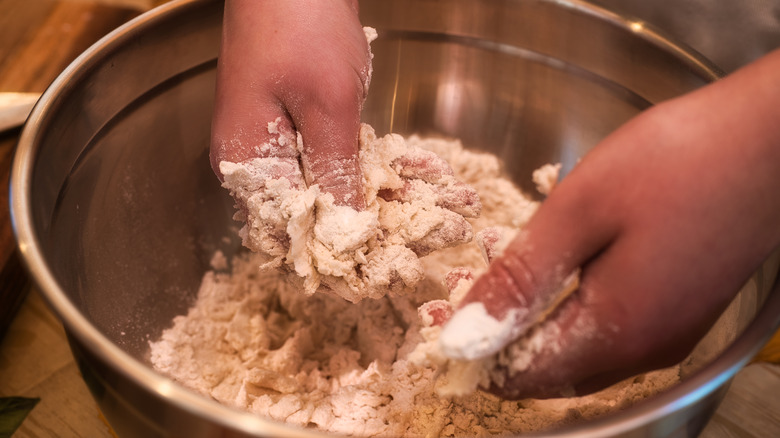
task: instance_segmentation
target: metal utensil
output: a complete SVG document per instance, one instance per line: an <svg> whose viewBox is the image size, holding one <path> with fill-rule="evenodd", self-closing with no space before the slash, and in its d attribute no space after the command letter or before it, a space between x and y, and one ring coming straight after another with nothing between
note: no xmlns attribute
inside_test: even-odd
<svg viewBox="0 0 780 438"><path fill-rule="evenodd" d="M0 133L23 125L27 118L33 107L40 97L39 93L0 92Z"/></svg>

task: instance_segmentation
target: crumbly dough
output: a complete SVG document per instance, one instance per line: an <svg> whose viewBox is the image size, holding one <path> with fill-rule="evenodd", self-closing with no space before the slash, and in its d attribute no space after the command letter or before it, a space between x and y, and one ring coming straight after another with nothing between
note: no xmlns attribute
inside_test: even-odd
<svg viewBox="0 0 780 438"><path fill-rule="evenodd" d="M310 295L319 289L331 292L353 302L366 298L379 298L389 293L401 294L411 291L424 276L420 257L437 250L472 240L472 227L465 217L477 217L482 205L475 190L457 180L446 161L393 133L378 139L370 126L363 125L360 132L360 162L365 190L366 209L359 212L350 207L335 205L332 195L320 191L317 185L306 187L295 160L276 157L257 158L241 163L222 162L219 167L224 176L224 187L230 190L239 207L236 219L245 224L240 233L245 246L268 257L260 264L267 268L281 267L296 274L306 294ZM277 133L275 122L269 125L269 132ZM303 147L298 135L298 151ZM284 143L284 137L280 136L279 143Z"/></svg>
<svg viewBox="0 0 780 438"><path fill-rule="evenodd" d="M549 194L558 182L560 171L562 166L560 163L554 164L550 164L548 163L537 169L532 174L532 179L536 186L539 192L545 195Z"/></svg>
<svg viewBox="0 0 780 438"><path fill-rule="evenodd" d="M603 391L586 397L545 400L506 401L472 388L460 396L443 396L473 371L466 362L461 368L436 359L435 342L441 321L449 318L452 304L459 301L472 278L487 267L476 241L437 251L419 259L424 276L418 281L413 293L363 300L355 304L328 294L303 295L298 285L278 270L257 270L261 254L245 253L230 261L231 267L206 273L196 302L187 314L176 318L160 339L150 343L150 358L154 368L188 387L225 404L292 425L352 436L414 437L503 435L538 431L600 416L623 408L671 386L679 380L677 367L630 379ZM459 142L412 137L405 142L432 152L448 160L457 179L475 188L483 202L482 216L468 220L477 232L491 226L520 228L539 205L526 197L502 175L496 156L464 150ZM531 346L548 338L541 333L529 340ZM220 267L224 267L224 259L216 257Z"/></svg>

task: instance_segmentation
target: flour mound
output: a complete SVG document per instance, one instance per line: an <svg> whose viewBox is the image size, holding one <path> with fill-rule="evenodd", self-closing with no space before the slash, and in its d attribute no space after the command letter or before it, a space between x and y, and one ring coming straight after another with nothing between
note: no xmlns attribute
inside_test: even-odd
<svg viewBox="0 0 780 438"><path fill-rule="evenodd" d="M367 298L379 298L390 293L401 294L410 292L425 276L419 258L435 251L468 242L473 238L472 225L464 218L480 216L481 202L475 190L457 179L449 165L434 153L393 134L378 139L370 126L363 125L360 132L360 161L367 205L364 211L334 204L333 196L321 191L317 185L306 187L295 157L257 158L240 163L222 162L219 167L224 177L223 187L229 189L239 208L235 218L245 224L240 233L245 246L267 257L259 264L268 269L280 267L294 274L308 296L323 289L355 303ZM301 139L298 135L298 151L302 149ZM274 132L274 124L269 124L269 132Z"/></svg>
<svg viewBox="0 0 780 438"><path fill-rule="evenodd" d="M599 393L579 398L509 401L461 385L480 363L454 365L439 355L435 342L443 322L470 284L487 267L476 241L439 250L417 260L424 275L411 294L386 296L353 304L333 295L320 293L306 297L291 278L278 270L258 270L263 254L247 252L232 259L230 269L205 273L196 301L186 315L178 316L158 340L150 343L150 360L156 370L213 400L284 423L342 435L381 437L484 436L530 433L593 418L627 407L678 382L678 369L674 368L632 378ZM521 193L502 173L496 156L465 150L459 142L412 137L405 140L395 137L387 139L433 153L407 157L405 171L419 167L434 155L448 160L453 177L474 188L482 201L482 216L467 219L477 232L492 226L521 228L539 205ZM367 179L405 182L396 170L365 175ZM415 172L424 181L448 179L445 171ZM412 196L398 190L391 196L406 199ZM376 263L381 265L394 259L394 255ZM214 257L223 268L223 258ZM462 396L441 396L460 392Z"/></svg>

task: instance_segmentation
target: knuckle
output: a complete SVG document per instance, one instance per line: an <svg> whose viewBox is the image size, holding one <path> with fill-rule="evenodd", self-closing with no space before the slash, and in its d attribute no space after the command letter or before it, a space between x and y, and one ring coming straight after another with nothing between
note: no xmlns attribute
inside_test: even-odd
<svg viewBox="0 0 780 438"><path fill-rule="evenodd" d="M500 276L505 279L507 288L504 292L508 294L522 307L527 307L533 303L534 299L534 293L538 293L540 284L527 259L528 252L505 251L501 256L495 259L491 265L492 270L496 271L496 275Z"/></svg>

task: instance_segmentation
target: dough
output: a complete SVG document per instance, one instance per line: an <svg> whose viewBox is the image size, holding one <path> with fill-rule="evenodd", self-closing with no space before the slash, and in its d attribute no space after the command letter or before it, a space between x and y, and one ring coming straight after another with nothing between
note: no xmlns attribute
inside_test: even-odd
<svg viewBox="0 0 780 438"><path fill-rule="evenodd" d="M238 208L235 218L245 224L240 233L245 246L268 257L262 267L271 269L280 267L294 274L307 296L324 289L354 303L367 298L379 298L389 293L402 294L410 291L424 278L423 267L418 258L437 250L469 242L473 234L471 224L465 219L479 216L482 204L475 190L456 179L450 166L434 153L409 143L402 136L391 134L378 138L371 127L364 124L360 132L360 156L367 206L363 212L334 204L332 195L321 192L317 185L306 187L296 159L280 157L257 158L241 163L222 162L219 167L224 176L224 185L236 200ZM282 148L291 142L281 135L276 140ZM278 120L268 126L271 134L277 133ZM297 137L297 151L302 149L301 137Z"/></svg>
<svg viewBox="0 0 780 438"><path fill-rule="evenodd" d="M340 435L396 437L483 436L530 433L594 418L622 409L679 382L677 367L629 379L599 393L580 398L510 401L474 389L474 376L480 375L481 363L448 363L435 346L441 323L451 316L452 305L459 302L472 280L487 267L476 241L438 250L418 260L424 275L410 294L363 300L355 304L322 292L306 297L289 277L276 269L257 271L262 254L248 252L235 257L226 269L223 257L215 257L216 268L205 275L196 301L186 315L178 316L160 338L150 343L150 360L156 370L213 400L287 424ZM491 227L521 228L538 206L502 175L496 156L464 150L459 142L412 137L403 144L433 152L449 162L456 178L474 188L482 201L482 215L467 219L478 233ZM530 354L552 334L541 331L526 342L525 354ZM487 254L495 254L500 235L482 242ZM525 357L517 354L509 358L517 362ZM400 141L396 136L382 141Z"/></svg>

